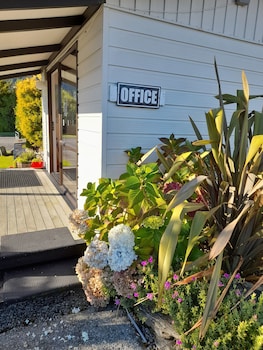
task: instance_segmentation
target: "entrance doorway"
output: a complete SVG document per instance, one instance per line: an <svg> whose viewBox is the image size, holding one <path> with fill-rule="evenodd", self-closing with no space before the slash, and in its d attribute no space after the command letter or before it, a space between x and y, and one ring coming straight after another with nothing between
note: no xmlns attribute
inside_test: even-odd
<svg viewBox="0 0 263 350"><path fill-rule="evenodd" d="M51 102L50 104L52 120L51 125L51 150L51 171L59 185L63 187L65 190L72 198L76 204L77 197L77 114L77 52L76 48L72 48L64 58L59 63L54 71L50 74L51 96Z"/></svg>

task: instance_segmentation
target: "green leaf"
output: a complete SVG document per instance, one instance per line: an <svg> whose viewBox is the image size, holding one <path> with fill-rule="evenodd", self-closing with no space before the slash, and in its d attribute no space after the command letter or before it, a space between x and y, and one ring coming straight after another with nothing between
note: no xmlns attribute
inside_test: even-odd
<svg viewBox="0 0 263 350"><path fill-rule="evenodd" d="M258 151L259 151L260 147L263 147L263 135L257 135L253 136L246 159L245 164L245 168L248 164L253 158Z"/></svg>
<svg viewBox="0 0 263 350"><path fill-rule="evenodd" d="M138 178L134 176L129 176L131 177L127 178L126 183L126 187L130 189L133 189L134 190L139 188L140 186L140 182Z"/></svg>
<svg viewBox="0 0 263 350"><path fill-rule="evenodd" d="M237 103L237 96L229 94L222 94L222 100L224 101L224 105L225 104ZM218 99L221 97L218 95L215 97Z"/></svg>
<svg viewBox="0 0 263 350"><path fill-rule="evenodd" d="M176 157L176 161L175 159L174 163L168 172L163 177L164 181L165 181L172 177L175 173L182 165L185 161L192 153L193 152L185 152Z"/></svg>
<svg viewBox="0 0 263 350"><path fill-rule="evenodd" d="M138 166L142 164L157 148L157 146L155 146L142 156L141 158L137 163Z"/></svg>
<svg viewBox="0 0 263 350"><path fill-rule="evenodd" d="M240 219L248 210L252 203L252 201L249 201L245 206L243 209L236 218L231 222L221 231L214 244L210 252L209 258L212 259L216 258L224 249L226 245L227 245L236 226Z"/></svg>
<svg viewBox="0 0 263 350"><path fill-rule="evenodd" d="M181 269L181 275L183 274L187 260L192 250L195 245L200 239L201 238L200 234L202 231L206 222L210 216L211 215L209 212L205 212L199 211L198 213L197 211L193 219L188 240L188 243L184 259L184 262Z"/></svg>
<svg viewBox="0 0 263 350"><path fill-rule="evenodd" d="M181 203L173 209L173 212L169 223L161 238L159 249L158 265L159 287L159 293L158 297L159 299L159 303L161 303L164 284L167 278L172 261L180 232L182 224L182 220L184 213L183 211L184 207L184 203Z"/></svg>
<svg viewBox="0 0 263 350"><path fill-rule="evenodd" d="M200 333L199 335L201 339L205 336L207 330L212 319L212 316L216 306L216 303L218 291L219 286L218 288L219 281L221 274L221 270L223 255L223 253L221 253L218 258L215 265L212 275L207 294L207 299L205 308L200 329Z"/></svg>
<svg viewBox="0 0 263 350"><path fill-rule="evenodd" d="M139 190L135 189L137 190L130 190L128 196L129 203L129 207L133 207L137 204L143 201L144 197L143 192Z"/></svg>
<svg viewBox="0 0 263 350"><path fill-rule="evenodd" d="M210 140L198 140L191 143L195 146L204 146L212 143L214 141Z"/></svg>
<svg viewBox="0 0 263 350"><path fill-rule="evenodd" d="M248 103L249 99L249 87L245 72L243 70L242 73L242 81L244 96L246 103Z"/></svg>
<svg viewBox="0 0 263 350"><path fill-rule="evenodd" d="M262 135L263 133L263 113L262 113L255 111L254 122L254 126L253 135Z"/></svg>
<svg viewBox="0 0 263 350"><path fill-rule="evenodd" d="M175 195L171 201L168 206L165 214L163 215L165 216L167 212L171 210L173 208L182 203L187 199L194 193L196 189L203 181L207 179L207 176L201 175L200 175L182 186L182 187Z"/></svg>
<svg viewBox="0 0 263 350"><path fill-rule="evenodd" d="M191 124L198 139L198 140L202 140L202 136L197 126L194 121L191 117L189 117Z"/></svg>

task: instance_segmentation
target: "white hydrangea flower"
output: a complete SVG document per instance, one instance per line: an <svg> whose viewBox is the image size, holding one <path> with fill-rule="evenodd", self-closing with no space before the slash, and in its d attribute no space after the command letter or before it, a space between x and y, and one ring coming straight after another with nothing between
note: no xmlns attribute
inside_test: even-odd
<svg viewBox="0 0 263 350"><path fill-rule="evenodd" d="M90 267L96 268L98 269L102 269L108 265L108 246L106 242L100 240L99 238L99 234L96 234L84 253L83 261Z"/></svg>
<svg viewBox="0 0 263 350"><path fill-rule="evenodd" d="M108 240L111 247L116 246L114 245L132 247L133 249L134 243L134 235L131 229L127 226L123 224L119 224L111 229L108 234Z"/></svg>
<svg viewBox="0 0 263 350"><path fill-rule="evenodd" d="M108 262L111 270L116 271L121 271L126 269L131 266L132 263L137 257L133 249L134 245L134 235L130 228L124 224L120 224L110 230L108 234L109 245L110 245L108 257Z"/></svg>

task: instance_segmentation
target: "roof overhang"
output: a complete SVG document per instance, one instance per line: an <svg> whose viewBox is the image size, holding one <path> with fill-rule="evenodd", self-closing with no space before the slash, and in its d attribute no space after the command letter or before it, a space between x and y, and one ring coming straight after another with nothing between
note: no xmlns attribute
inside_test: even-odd
<svg viewBox="0 0 263 350"><path fill-rule="evenodd" d="M80 29L93 15L106 0L9 0L0 5L0 79L7 79L41 73L44 68L49 65L56 56L68 43Z"/></svg>

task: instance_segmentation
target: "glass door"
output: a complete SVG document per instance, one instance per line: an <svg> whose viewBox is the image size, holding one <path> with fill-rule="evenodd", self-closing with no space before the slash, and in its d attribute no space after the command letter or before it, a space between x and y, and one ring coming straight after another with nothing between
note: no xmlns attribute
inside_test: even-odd
<svg viewBox="0 0 263 350"><path fill-rule="evenodd" d="M59 185L64 187L66 193L70 194L75 202L77 198L77 71L76 73L77 64L76 49L72 49L64 59L58 64L58 68L51 73L51 111L52 119L51 123L52 135L51 169L54 176Z"/></svg>
<svg viewBox="0 0 263 350"><path fill-rule="evenodd" d="M61 168L63 185L76 197L77 186L76 188L77 180L77 86L76 63L76 56L74 50L61 64L61 119L62 124L61 147L62 168Z"/></svg>

